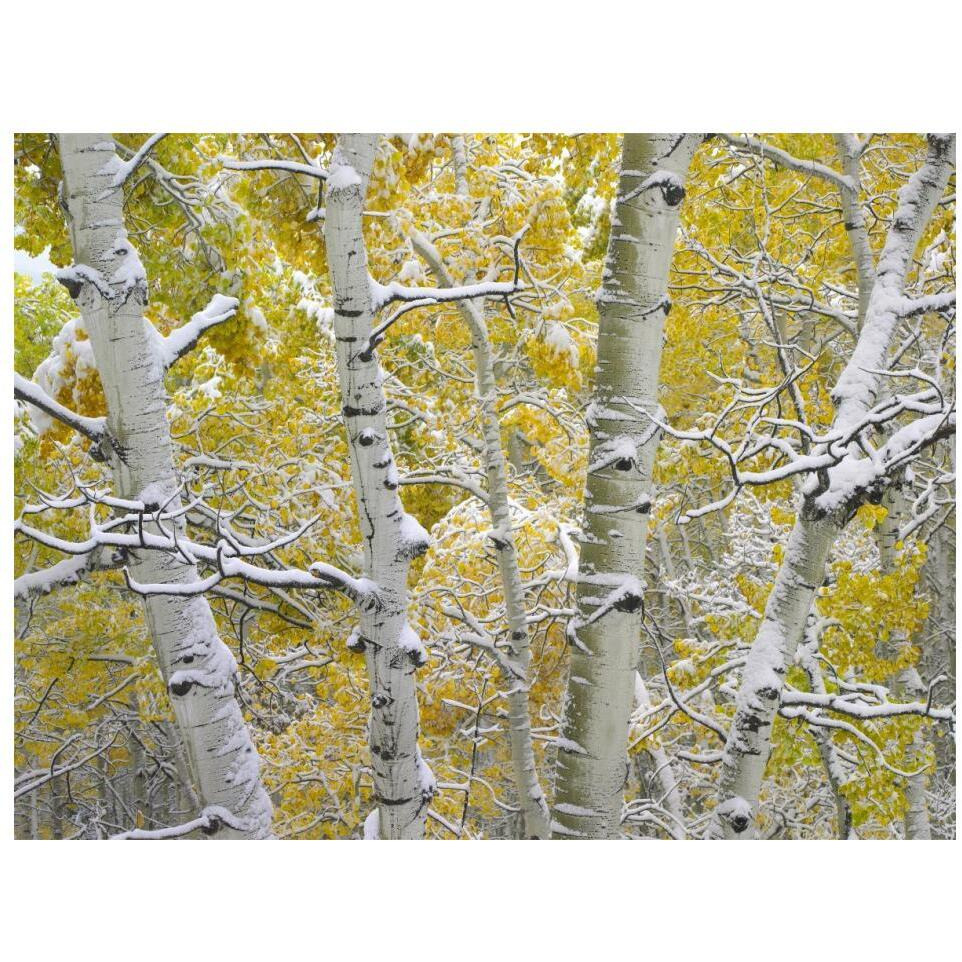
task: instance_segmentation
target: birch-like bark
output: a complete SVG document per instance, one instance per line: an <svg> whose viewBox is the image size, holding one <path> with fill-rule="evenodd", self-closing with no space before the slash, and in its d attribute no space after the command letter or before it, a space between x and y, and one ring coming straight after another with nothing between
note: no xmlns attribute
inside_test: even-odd
<svg viewBox="0 0 962 962"><path fill-rule="evenodd" d="M771 732L786 672L792 663L816 590L822 582L829 551L848 519L848 507L826 512L818 503L822 488L817 488L805 496L755 640L745 666L736 701L736 710L726 743L719 789L719 801L705 835L710 838L740 839L753 838L760 791L771 748ZM898 204L879 263L865 318L855 348L832 393L837 405L833 431L855 432L877 399L882 378L876 372L883 368L900 317L898 308L917 243L945 189L954 161L954 136L930 136L927 160L900 191ZM829 483L837 470L829 469Z"/></svg>
<svg viewBox="0 0 962 962"><path fill-rule="evenodd" d="M883 574L891 574L896 566L900 524L906 509L904 494L898 486L894 486L886 492L883 503L889 512L877 529L877 539ZM905 838L909 840L930 840L932 836L926 794L928 775L924 771L906 778L905 796L907 809L904 821ZM917 669L911 666L894 674L889 680L889 689L898 700L924 699L926 693ZM914 734L905 762L910 770L919 767L925 755L926 743L920 730ZM902 630L893 633L886 644L885 655L893 660L897 658L902 647L911 645L911 640Z"/></svg>
<svg viewBox="0 0 962 962"><path fill-rule="evenodd" d="M327 182L325 239L333 293L337 362L353 482L364 549L364 575L376 583L376 602L361 608L359 627L350 644L357 650L363 647L369 679L371 708L369 736L378 812L377 825L365 826L366 836L384 839L412 839L423 838L429 803L436 790L436 782L418 747L418 712L415 671L425 660L425 650L407 622L408 576L411 561L428 548L428 536L413 517L406 515L398 491L399 479L389 440L382 372L374 351L368 349L373 329L373 300L362 228L363 206L379 136L343 133L338 140Z"/></svg>
<svg viewBox="0 0 962 962"><path fill-rule="evenodd" d="M646 538L652 502L652 470L659 437L648 415L656 412L664 323L670 307L667 287L686 175L701 136L686 134L626 134L623 141L622 166L599 304L598 361L593 401L590 411L590 454L585 500L585 521L577 589L577 614L567 628L572 654L561 736L558 740L556 790L552 830L557 838L606 838L618 836L627 771L628 724L634 698L634 674L639 661Z"/></svg>
<svg viewBox="0 0 962 962"><path fill-rule="evenodd" d="M524 590L520 572L510 510L506 458L503 450L497 408L497 388L492 347L483 313L483 301L463 300L458 302L459 310L471 334L476 384L483 438L483 460L487 483L487 498L504 598L509 637L506 662L510 672L508 692L509 732L515 782L523 820L523 836L530 839L546 839L549 833L549 813L546 800L538 778L531 731L529 703L530 639L527 624ZM453 287L453 281L436 249L419 234L412 239L415 251L423 258L441 287Z"/></svg>
<svg viewBox="0 0 962 962"><path fill-rule="evenodd" d="M872 252L859 195L860 187L860 146L856 137L851 134L835 134L836 147L846 176L851 186L844 184L839 186L843 211L844 225L855 260L858 291L858 330L864 324L875 277L875 272Z"/></svg>
<svg viewBox="0 0 962 962"><path fill-rule="evenodd" d="M847 778L838 753L832 739L831 730L816 725L811 727L811 732L819 750L836 809L836 837L841 840L855 839L851 807L842 790ZM812 693L825 696L826 690L817 656L820 641L815 618L810 614L808 618L805 638L799 649L799 664L808 677Z"/></svg>
<svg viewBox="0 0 962 962"><path fill-rule="evenodd" d="M664 748L656 745L650 745L638 756L640 760L645 756L651 759L650 774L647 767L639 762L639 780L644 789L648 781L657 782L662 794L657 798L652 797L670 817L668 828L672 839L681 840L687 838L687 829L682 806L681 790L676 778L671 760ZM635 672L635 708L646 711L652 707L649 693L640 673Z"/></svg>
<svg viewBox="0 0 962 962"><path fill-rule="evenodd" d="M177 511L180 504L171 437L166 413L165 368L156 349L157 336L143 316L148 290L142 265L125 232L123 190L112 183L120 163L112 138L106 134L60 134L59 145L64 182L63 196L74 252L75 266L59 276L81 309L106 398L109 442L100 445L111 466L117 495ZM220 637L210 608L204 596L150 596L145 599L147 625L201 802L228 810L242 830L213 822L211 834L218 838L263 838L271 836L272 807L260 781L259 760L235 696L236 662ZM147 550L131 552L127 563L133 579L141 583L190 583L197 580L196 568L178 556ZM158 525L144 522L145 531L159 533Z"/></svg>

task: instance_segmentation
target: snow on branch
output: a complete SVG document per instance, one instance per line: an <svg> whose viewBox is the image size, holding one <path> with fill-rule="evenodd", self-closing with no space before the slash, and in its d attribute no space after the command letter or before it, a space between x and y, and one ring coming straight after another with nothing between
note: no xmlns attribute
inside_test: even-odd
<svg viewBox="0 0 962 962"><path fill-rule="evenodd" d="M910 715L929 717L941 721L950 721L954 719L954 712L948 708L936 708L930 702L892 702L885 699L870 701L862 692L843 695L828 693L822 694L786 689L781 694L781 706L802 706L835 712L854 718L864 720Z"/></svg>
<svg viewBox="0 0 962 962"><path fill-rule="evenodd" d="M82 576L92 571L117 567L118 565L106 563L101 558L103 552L93 551L88 553L67 558L47 568L26 573L14 580L14 597L27 597L32 594L46 594L58 587L76 583L81 580Z"/></svg>
<svg viewBox="0 0 962 962"><path fill-rule="evenodd" d="M461 606L443 605L440 612L452 620L459 621L467 625L470 631L459 631L454 640L468 645L489 655L498 665L506 675L522 685L526 683L526 672L510 658L510 653L497 646L495 638L478 621L472 614Z"/></svg>
<svg viewBox="0 0 962 962"><path fill-rule="evenodd" d="M405 475L400 478L400 485L436 484L452 486L460 488L468 492L484 504L489 504L488 494L481 485L470 478L464 472L454 469L445 469L434 472L425 470Z"/></svg>
<svg viewBox="0 0 962 962"><path fill-rule="evenodd" d="M102 199L118 188L122 187L145 160L157 144L169 134L165 133L157 133L148 138L144 143L128 161L122 161L115 155L110 163L110 170L113 174L109 189L103 192L98 199Z"/></svg>
<svg viewBox="0 0 962 962"><path fill-rule="evenodd" d="M796 705L781 705L777 711L783 718L800 719L812 726L836 730L844 732L873 751L879 763L887 770L898 776L910 778L925 771L925 765L914 771L905 771L889 763L885 756L884 750L868 735L855 725L845 720L828 717L820 714L815 710Z"/></svg>
<svg viewBox="0 0 962 962"><path fill-rule="evenodd" d="M102 417L93 418L77 414L62 405L44 391L40 386L14 372L14 398L32 405L49 416L55 418L84 436L97 446L107 438L106 420Z"/></svg>
<svg viewBox="0 0 962 962"><path fill-rule="evenodd" d="M893 480L897 468L913 458L923 449L955 433L956 413L953 409L919 418L896 431L884 445L867 457L858 457L849 453L832 469L828 471L827 489L819 493L816 477L809 479L803 492L813 496L816 509L826 514L845 509L851 509L880 491Z"/></svg>
<svg viewBox="0 0 962 962"><path fill-rule="evenodd" d="M109 742L77 760L55 769L52 765L49 769L31 771L15 783L14 800L29 794L49 782L81 767L89 761L110 749L116 741L119 733L115 733ZM62 745L65 749L72 739Z"/></svg>
<svg viewBox="0 0 962 962"><path fill-rule="evenodd" d="M205 562L217 568L213 574L201 580L185 583L140 584L133 580L125 567L124 572L129 588L142 595L196 595L209 591L226 578L237 578L272 589L279 588L340 591L361 607L376 606L378 602L378 586L367 578L358 579L335 567L324 563L315 563L306 571L290 568L265 568L249 563L243 558L265 555L296 539L305 529L290 533L266 545L247 547L221 540L215 548L179 536L174 527L171 534L158 534L144 529L142 513L111 520L109 526L92 526L90 537L84 541L69 541L28 525L21 518L15 522L14 532L60 552L70 555L85 555L103 546L128 551L153 550L181 556L189 563ZM122 523L137 527L136 533L122 533L116 530Z"/></svg>
<svg viewBox="0 0 962 962"><path fill-rule="evenodd" d="M953 290L948 292L911 298L905 297L897 311L901 317L905 318L927 313L945 313L956 310L956 292Z"/></svg>
<svg viewBox="0 0 962 962"><path fill-rule="evenodd" d="M409 287L396 282L384 286L371 278L372 308L376 312L391 303L399 301L433 304L485 297L505 297L524 290L525 286L517 280L510 282L483 282L475 284L444 288L420 287Z"/></svg>
<svg viewBox="0 0 962 962"><path fill-rule="evenodd" d="M755 153L784 167L816 176L828 181L845 190L854 191L857 187L850 177L839 173L830 167L813 160L808 160L795 157L784 150L752 136L739 136L721 133L720 137L731 145Z"/></svg>
<svg viewBox="0 0 962 962"><path fill-rule="evenodd" d="M372 301L372 310L376 312L394 301L440 303L490 297L508 297L525 289L525 285L520 282L520 243L527 230L527 226L510 238L513 248L514 274L512 282L501 282L487 281L469 285L434 287L409 287L396 282L384 285L369 277ZM414 246L423 254L427 254L429 262L435 258L440 262L436 249L421 235Z"/></svg>
<svg viewBox="0 0 962 962"><path fill-rule="evenodd" d="M166 337L159 336L158 346L161 360L165 370L170 368L194 347L205 332L231 318L236 314L239 304L238 298L230 297L218 293L213 296L204 310L193 315L190 321L169 333Z"/></svg>
<svg viewBox="0 0 962 962"><path fill-rule="evenodd" d="M220 161L225 168L230 170L241 171L276 170L299 174L304 174L322 180L327 180L329 175L325 169L318 166L292 161L267 159L248 161L236 160L231 158L221 157Z"/></svg>
<svg viewBox="0 0 962 962"><path fill-rule="evenodd" d="M154 830L136 829L111 836L109 840L158 840L182 837L199 830L206 836L212 836L225 826L242 833L248 831L250 826L246 820L239 819L224 807L213 805L205 807L198 817L180 825Z"/></svg>
<svg viewBox="0 0 962 962"><path fill-rule="evenodd" d="M738 387L735 398L716 418L711 427L703 430L678 430L656 414L639 411L667 435L682 441L704 443L713 447L726 458L733 485L731 491L712 503L687 510L679 519L680 524L727 507L744 487L762 486L799 475L810 475L802 491L812 499L817 513L844 512L881 491L902 466L922 450L955 431L955 403L944 397L937 383L918 369L907 371L865 372L890 377L907 377L923 381L927 388L916 393L890 396L862 414L860 420L819 433L803 422L764 414L777 392L758 392L758 398ZM887 443L872 451L860 439L869 429L879 430L907 413L919 415L914 421L894 431ZM729 442L719 432L729 414L752 407L757 409L739 442ZM771 426L799 432L811 446L808 452L800 453L798 440L770 433ZM747 470L743 467L767 452L775 456L769 468ZM604 505L591 505L589 511L604 513ZM856 444L867 454L864 458L852 449Z"/></svg>
<svg viewBox="0 0 962 962"><path fill-rule="evenodd" d="M108 301L114 297L114 292L99 271L86 265L72 265L72 266L56 270L54 274L56 280L65 287L72 298L76 300L85 282L90 284Z"/></svg>

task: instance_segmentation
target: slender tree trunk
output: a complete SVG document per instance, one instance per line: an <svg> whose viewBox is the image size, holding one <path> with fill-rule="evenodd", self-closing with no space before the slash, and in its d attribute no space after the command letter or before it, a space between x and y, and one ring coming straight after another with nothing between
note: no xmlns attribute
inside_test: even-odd
<svg viewBox="0 0 962 962"><path fill-rule="evenodd" d="M899 487L895 485L887 491L883 503L889 512L877 529L877 541L884 574L892 574L896 565L900 525L906 509L905 499ZM907 778L905 792L907 809L904 822L905 838L911 840L931 840L931 829L926 798L927 776L925 771ZM889 679L889 689L898 700L925 699L926 691L916 668L912 666L897 672ZM921 765L926 753L926 743L921 731L916 731L908 751L906 762L908 768L914 769ZM887 641L882 655L895 661L901 649L912 644L911 640L903 630L897 630Z"/></svg>
<svg viewBox="0 0 962 962"><path fill-rule="evenodd" d="M398 491L399 480L388 432L383 376L376 355L368 347L372 332L373 302L362 228L363 207L378 140L377 135L341 134L338 139L327 185L325 237L333 291L337 362L355 494L364 548L365 575L375 583L377 602L363 608L353 646L365 651L371 698L370 743L379 814L376 837L383 839L412 839L423 838L429 803L436 790L436 782L418 747L418 710L415 671L425 660L425 651L408 623L408 576L411 560L428 549L428 536L413 517L406 515Z"/></svg>
<svg viewBox="0 0 962 962"><path fill-rule="evenodd" d="M831 737L831 730L817 726L812 726L812 735L818 747L836 809L836 837L841 840L854 839L851 807L842 790L847 778L839 756ZM811 691L816 694L823 695L827 692L817 658L820 642L814 617L810 615L807 624L807 636L799 651L799 662L809 679Z"/></svg>
<svg viewBox="0 0 962 962"><path fill-rule="evenodd" d="M832 545L848 519L837 512L827 514L817 506L818 489L804 498L755 640L744 668L725 750L719 789L719 801L706 833L709 838L744 839L753 837L761 786L771 749L771 732L786 671L792 663L816 590L824 578L824 568ZM954 157L954 137L931 136L926 163L900 191L899 203L882 253L865 320L853 352L833 391L837 406L833 429L844 433L856 429L877 400L881 377L875 372L882 368L899 321L897 307L918 241L946 187Z"/></svg>
<svg viewBox="0 0 962 962"><path fill-rule="evenodd" d="M854 186L850 189L844 187L840 189L845 227L855 261L858 292L858 330L864 323L875 278L872 250L859 197L860 179L859 144L853 134L836 134L835 138L837 150L845 173Z"/></svg>
<svg viewBox="0 0 962 962"><path fill-rule="evenodd" d="M664 748L652 744L639 753L637 766L640 785L648 794L648 798L658 803L670 817L667 826L672 839L681 840L687 838L687 829L682 806L681 790L676 778L671 760ZM650 695L640 673L635 672L635 703L637 708L643 710L651 708ZM649 786L657 783L661 795L656 799ZM650 758L650 764L645 764L644 757Z"/></svg>
<svg viewBox="0 0 962 962"><path fill-rule="evenodd" d="M556 798L553 810L553 834L559 838L608 838L618 835L627 771L628 723L634 696L634 674L639 660L646 539L652 500L652 471L659 435L648 415L656 412L664 323L670 307L667 290L685 178L700 137L683 134L627 134L624 138L620 179L599 304L598 362L593 401L590 410L590 447L576 613L567 630L572 653L561 736L558 740Z"/></svg>
<svg viewBox="0 0 962 962"><path fill-rule="evenodd" d="M457 302L460 312L471 334L477 394L479 402L484 447L483 460L487 482L488 506L491 518L505 605L505 614L509 632L508 661L511 670L510 687L507 693L512 760L525 838L546 839L549 833L549 814L546 800L538 778L531 734L529 703L530 640L527 624L524 593L510 511L507 471L497 410L497 388L492 347L483 313L483 306L469 300ZM425 238L418 235L413 240L415 250L425 260L441 287L450 287L454 283L437 251Z"/></svg>
<svg viewBox="0 0 962 962"><path fill-rule="evenodd" d="M148 291L142 265L124 229L123 189L112 184L119 163L112 138L105 134L61 134L59 140L64 182L64 199L76 265L61 278L81 308L107 401L107 423L113 445L108 455L118 496L175 510L180 504L166 405L163 364L155 348L156 337L143 316ZM221 820L215 838L265 838L271 833L271 804L260 782L259 761L235 696L236 662L219 636L208 602L203 596L150 596L145 601L148 627L203 805L225 808L234 827ZM154 551L131 551L127 564L137 582L183 584L197 581L197 569L180 558ZM157 526L145 522L145 530L158 531Z"/></svg>

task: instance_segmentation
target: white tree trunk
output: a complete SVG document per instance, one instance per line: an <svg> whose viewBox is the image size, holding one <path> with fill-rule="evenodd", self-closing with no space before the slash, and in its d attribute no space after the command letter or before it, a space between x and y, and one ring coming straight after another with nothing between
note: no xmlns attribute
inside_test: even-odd
<svg viewBox="0 0 962 962"><path fill-rule="evenodd" d="M156 350L156 334L143 317L148 288L141 264L124 228L123 189L112 184L119 163L112 138L106 134L60 134L59 141L65 203L76 265L61 277L81 308L107 401L109 433L113 443L108 455L118 496L158 507L169 501L169 511L180 506L166 406L164 366ZM232 826L217 820L215 838L265 838L271 834L272 807L260 781L259 760L235 696L236 662L219 636L210 608L204 596L154 596L145 600L148 627L202 804L227 810ZM135 582L182 584L197 581L197 569L180 558L155 551L132 551L127 562ZM145 523L145 530L158 532L156 525Z"/></svg>
<svg viewBox="0 0 962 962"><path fill-rule="evenodd" d="M744 839L753 837L761 786L771 749L771 729L779 703L783 679L792 662L817 588L822 583L827 556L848 518L822 512L816 504L816 491L803 501L760 626L742 674L734 716L725 748L718 803L706 834L709 838ZM877 399L881 378L875 372L883 368L899 320L898 307L917 242L944 190L953 164L954 137L931 137L927 161L900 192L898 207L889 230L861 332L853 352L833 391L837 406L833 429L844 432L857 429Z"/></svg>
<svg viewBox="0 0 962 962"><path fill-rule="evenodd" d="M906 513L905 497L897 485L887 490L883 503L889 512L876 531L883 573L890 574L895 570L900 525ZM905 838L911 840L931 840L931 831L926 794L928 778L925 771L907 778L905 792L907 808L904 822ZM897 700L925 699L926 691L916 668L912 666L895 673L888 681L890 691ZM921 732L916 732L908 751L906 765L910 770L919 767L925 755L926 744ZM911 645L911 640L903 630L894 631L886 644L883 655L893 660L897 658L901 648Z"/></svg>
<svg viewBox="0 0 962 962"><path fill-rule="evenodd" d="M333 292L337 361L345 425L364 551L365 576L377 584L377 602L360 611L360 624L352 645L365 651L371 697L370 744L379 815L376 836L381 839L423 838L429 803L437 785L418 748L418 711L415 671L425 660L424 650L408 623L408 573L412 559L427 550L428 536L412 517L406 515L398 492L399 479L389 440L382 370L369 344L372 332L373 301L362 229L362 211L378 139L377 135L340 134L327 185L325 236Z"/></svg>
<svg viewBox="0 0 962 962"><path fill-rule="evenodd" d="M558 757L552 832L557 838L604 838L618 836L627 770L628 724L634 698L634 676L639 660L646 539L652 500L652 470L659 437L646 413L656 413L665 317L670 309L667 288L686 174L701 137L682 134L627 134L624 138L620 179L599 303L598 363L589 423L591 435L583 536L577 592L577 614L567 629L572 653Z"/></svg>
<svg viewBox="0 0 962 962"><path fill-rule="evenodd" d="M835 138L837 150L845 173L854 187L840 187L845 228L855 260L858 291L858 325L859 331L864 323L875 278L873 255L866 228L864 215L859 197L860 181L859 143L853 134L836 134Z"/></svg>
<svg viewBox="0 0 962 962"><path fill-rule="evenodd" d="M546 839L549 833L549 814L546 800L538 778L531 734L529 703L530 640L527 624L524 590L519 567L510 510L506 461L502 444L497 408L498 397L492 348L482 307L472 299L457 302L460 312L471 334L477 394L480 405L484 449L483 459L487 482L488 503L504 598L509 637L507 656L511 672L507 697L509 713L510 741L516 788L523 819L523 836L530 839ZM413 240L415 250L424 258L441 287L451 287L454 283L436 249L418 235Z"/></svg>
<svg viewBox="0 0 962 962"><path fill-rule="evenodd" d="M687 837L687 829L682 804L681 789L676 778L671 760L664 748L652 744L643 751L651 760L653 781L657 782L661 792L658 798L651 797L669 816L667 827L672 838L680 841ZM635 708L645 711L651 709L651 701L649 693L640 673L635 672ZM643 766L639 766L640 782L646 773ZM645 787L644 780L641 787Z"/></svg>
<svg viewBox="0 0 962 962"><path fill-rule="evenodd" d="M841 788L848 780L832 738L831 730L818 726L812 726L811 732L819 750L836 809L836 837L841 840L855 839L851 808ZM799 664L808 676L812 693L820 695L827 694L817 657L820 643L815 617L810 614L807 623L805 639L799 649Z"/></svg>

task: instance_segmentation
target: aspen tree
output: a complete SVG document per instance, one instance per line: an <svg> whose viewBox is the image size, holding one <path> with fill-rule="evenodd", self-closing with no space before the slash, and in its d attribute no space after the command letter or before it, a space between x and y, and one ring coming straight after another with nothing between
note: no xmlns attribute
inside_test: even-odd
<svg viewBox="0 0 962 962"><path fill-rule="evenodd" d="M595 389L589 413L590 444L584 527L577 590L577 614L568 625L571 659L561 736L558 740L556 795L553 811L553 835L558 838L604 838L618 835L627 767L628 722L633 706L640 644L646 541L653 496L652 473L659 434L649 415L656 413L664 323L670 308L667 286L687 172L701 137L689 134L626 134L623 141L621 171L599 303L598 357Z"/></svg>

